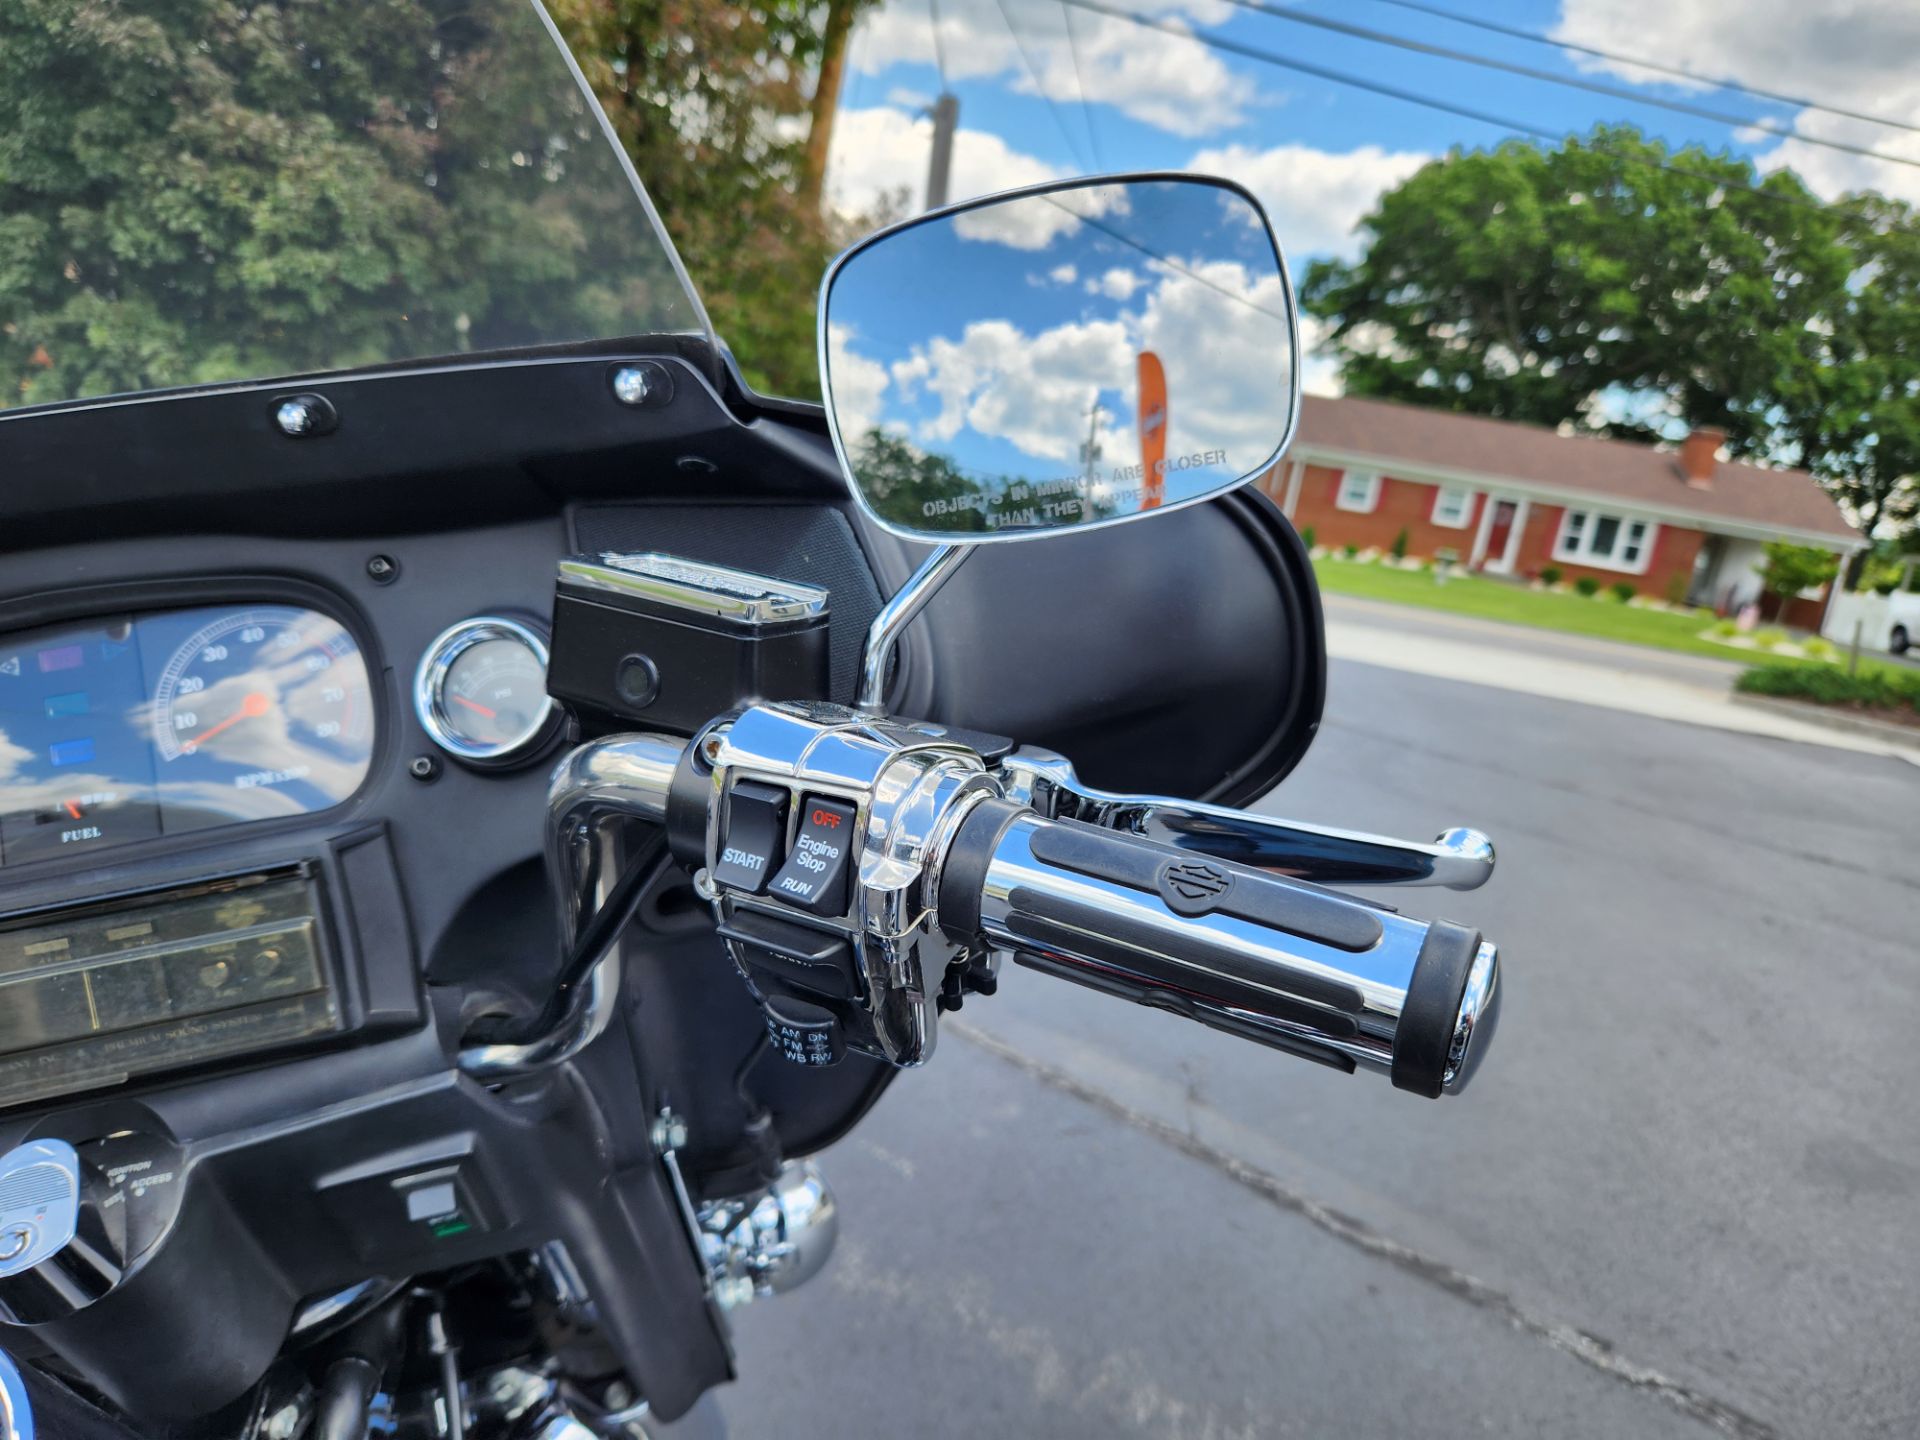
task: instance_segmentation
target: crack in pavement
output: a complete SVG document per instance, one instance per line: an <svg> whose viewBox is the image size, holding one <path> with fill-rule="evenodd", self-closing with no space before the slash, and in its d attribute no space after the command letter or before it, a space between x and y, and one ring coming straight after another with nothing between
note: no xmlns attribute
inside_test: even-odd
<svg viewBox="0 0 1920 1440"><path fill-rule="evenodd" d="M1107 1093L956 1018L948 1016L942 1027L1041 1083L1071 1097L1223 1175L1277 1207L1302 1218L1325 1233L1503 1321L1610 1378L1646 1394L1736 1440L1780 1440L1780 1432L1764 1420L1620 1354L1608 1339L1533 1312L1503 1291L1459 1269L1425 1255L1287 1184L1284 1180L1187 1131L1126 1104Z"/></svg>

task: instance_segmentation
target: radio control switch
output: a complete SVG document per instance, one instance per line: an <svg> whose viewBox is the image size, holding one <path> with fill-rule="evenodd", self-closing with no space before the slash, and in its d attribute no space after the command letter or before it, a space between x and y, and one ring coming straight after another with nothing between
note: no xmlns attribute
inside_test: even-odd
<svg viewBox="0 0 1920 1440"><path fill-rule="evenodd" d="M815 914L839 916L846 911L849 864L856 811L852 805L828 799L807 798L804 802L792 852L767 891L773 897Z"/></svg>
<svg viewBox="0 0 1920 1440"><path fill-rule="evenodd" d="M711 876L715 883L745 893L761 893L781 861L788 795L783 789L742 781L732 787L726 827L720 838L720 854Z"/></svg>

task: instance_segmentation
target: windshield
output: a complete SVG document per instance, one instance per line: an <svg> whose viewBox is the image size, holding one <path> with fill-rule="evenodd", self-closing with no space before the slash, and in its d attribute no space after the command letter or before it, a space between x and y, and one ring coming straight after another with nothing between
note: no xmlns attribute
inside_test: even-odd
<svg viewBox="0 0 1920 1440"><path fill-rule="evenodd" d="M109 6L82 0L0 5L0 409L132 392L646 334L711 333L650 207L534 0L142 0Z"/></svg>

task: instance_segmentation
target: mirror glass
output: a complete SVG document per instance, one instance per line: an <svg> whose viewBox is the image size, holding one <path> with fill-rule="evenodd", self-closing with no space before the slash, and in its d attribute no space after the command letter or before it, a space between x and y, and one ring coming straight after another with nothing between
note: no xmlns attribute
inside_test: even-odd
<svg viewBox="0 0 1920 1440"><path fill-rule="evenodd" d="M848 254L831 276L822 311L826 401L855 490L882 526L909 539L970 541L1011 539L1135 518L1192 503L1262 474L1277 461L1297 406L1294 301L1268 222L1254 201L1236 188L1202 178L1063 184L941 214L882 235Z"/></svg>

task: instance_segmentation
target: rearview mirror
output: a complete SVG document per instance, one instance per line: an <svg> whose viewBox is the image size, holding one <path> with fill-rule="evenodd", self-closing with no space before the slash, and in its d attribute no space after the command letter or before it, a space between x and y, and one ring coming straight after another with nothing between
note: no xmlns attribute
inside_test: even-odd
<svg viewBox="0 0 1920 1440"><path fill-rule="evenodd" d="M825 277L820 307L820 354L826 406L838 456L861 505L882 528L914 541L968 543L1026 538L1063 529L1084 530L1194 504L1262 474L1277 462L1293 432L1299 409L1298 332L1293 288L1266 216L1250 194L1227 182L1204 177L1156 175L1060 182L952 207L875 234L841 256Z"/></svg>

